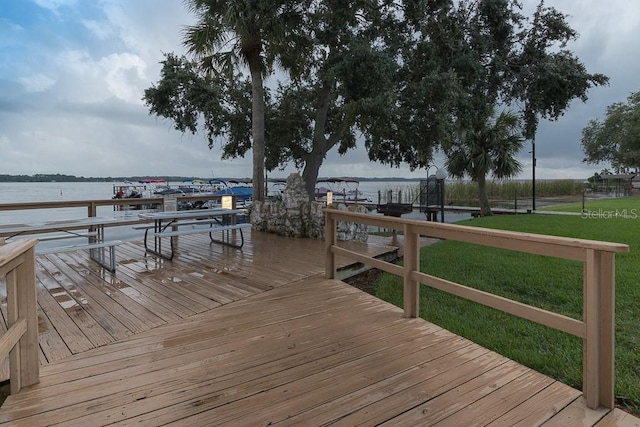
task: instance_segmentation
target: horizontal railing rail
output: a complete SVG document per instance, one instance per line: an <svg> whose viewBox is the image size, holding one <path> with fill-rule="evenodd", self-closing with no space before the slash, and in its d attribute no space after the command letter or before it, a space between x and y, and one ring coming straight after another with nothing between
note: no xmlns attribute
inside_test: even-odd
<svg viewBox="0 0 640 427"><path fill-rule="evenodd" d="M178 195L180 196L147 198L113 199L80 200L60 201L38 202L30 202L8 203L0 204L0 212L7 211L46 209L87 208L87 217L96 217L98 206L114 206L112 207L124 206L158 205L162 211L175 209L175 203L198 201L220 201L225 197L231 199L230 206L236 207L236 197L232 195L198 195L186 196ZM116 222L103 224L106 227L132 225L148 221L137 218L125 218ZM12 233L4 232L0 227L0 237L11 237Z"/></svg>
<svg viewBox="0 0 640 427"><path fill-rule="evenodd" d="M166 198L162 197L155 197L151 198L130 198L108 199L84 200L55 201L41 202L30 202L8 203L0 204L0 211L30 210L35 209L48 209L63 208L86 207L88 210L88 216L96 216L96 212L95 208L99 206L111 206L156 205L164 205ZM217 201L221 200L223 196L219 195L178 195L173 199L179 202L200 201Z"/></svg>
<svg viewBox="0 0 640 427"><path fill-rule="evenodd" d="M400 218L386 217L327 208L325 212L326 277L336 278L336 255L342 256L399 276L403 277L403 300L405 317L417 317L419 313L419 285L423 284L561 331L580 337L583 341L583 393L590 409L602 406L612 409L614 405L614 347L615 253L628 252L628 245L623 244L491 229ZM579 320L482 291L424 273L420 267L420 249L419 240L421 236L464 242L522 252L583 262L583 319ZM352 222L402 231L404 235L404 267L383 261L337 246L337 221Z"/></svg>
<svg viewBox="0 0 640 427"><path fill-rule="evenodd" d="M10 390L12 394L19 392L22 388L37 383L39 378L37 300L36 295L35 254L36 239L26 239L4 244L4 240L0 237L0 279L4 279L6 285L7 305L7 330L0 338L0 360L5 360L9 356L9 368Z"/></svg>

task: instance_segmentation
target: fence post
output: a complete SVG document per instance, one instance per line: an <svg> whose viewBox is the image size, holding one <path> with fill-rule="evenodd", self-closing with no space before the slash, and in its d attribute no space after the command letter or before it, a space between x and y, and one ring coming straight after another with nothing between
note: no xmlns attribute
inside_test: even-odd
<svg viewBox="0 0 640 427"><path fill-rule="evenodd" d="M584 358L583 367L583 392L588 407L594 409L601 405L612 410L614 406L614 343L615 326L614 322L615 306L615 255L610 252L597 251L593 249L587 249L585 254L584 275L584 321L586 325L586 336L583 347Z"/></svg>
<svg viewBox="0 0 640 427"><path fill-rule="evenodd" d="M419 316L419 282L412 279L410 274L414 271L419 271L420 267L419 235L412 231L411 225L404 224L404 245L403 249L404 253L403 291L403 297L404 317L409 318L415 318Z"/></svg>
<svg viewBox="0 0 640 427"><path fill-rule="evenodd" d="M96 217L97 215L97 209L96 204L95 202L91 202L87 205L88 211L88 217Z"/></svg>
<svg viewBox="0 0 640 427"><path fill-rule="evenodd" d="M325 211L325 277L328 279L334 279L337 273L336 270L335 255L332 251L332 246L336 244L337 238L336 220L330 213L331 207L327 207Z"/></svg>
<svg viewBox="0 0 640 427"><path fill-rule="evenodd" d="M12 395L18 392L22 388L39 382L38 335L37 302L36 291L35 260L35 244L24 253L24 261L13 271L6 276L7 288L7 310L9 327L20 319L26 319L26 331L19 340L15 347L9 353L10 366L10 386Z"/></svg>

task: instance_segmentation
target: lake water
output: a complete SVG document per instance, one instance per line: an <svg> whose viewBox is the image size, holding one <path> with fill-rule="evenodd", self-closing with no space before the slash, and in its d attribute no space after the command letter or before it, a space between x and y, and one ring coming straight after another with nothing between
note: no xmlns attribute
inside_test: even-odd
<svg viewBox="0 0 640 427"><path fill-rule="evenodd" d="M114 182L48 182L46 183L0 183L0 203L91 200L111 199L113 192ZM18 211L0 211L0 224L9 224L64 219L80 218L88 216L86 208L46 209L38 209ZM385 194L391 189L396 195L399 189L404 195L404 204L415 200L408 200L418 194L419 181L364 181L359 183L358 188L365 196L370 198L374 203L378 203L378 192ZM142 235L134 234L130 227L110 227L106 231L108 239L119 239L138 238ZM98 207L98 216L112 216L117 217L130 216L136 218L138 211L114 211L112 206ZM444 216L448 223L470 217L452 214L448 214ZM424 213L416 212L408 216L413 218L424 219ZM180 183L171 183L173 187ZM346 187L347 191L354 188Z"/></svg>
<svg viewBox="0 0 640 427"><path fill-rule="evenodd" d="M107 199L112 198L114 183L106 182L49 182L45 183L0 183L0 203L38 202L51 201L65 201ZM399 189L405 194L405 199L408 194L416 194L419 186L419 181L390 181L386 182L372 181L364 181L358 184L358 190L374 202L378 203L378 192L385 193L389 190L393 190L395 195ZM355 188L349 185L339 185L333 189L338 191L344 188L348 191ZM171 186L178 186L179 183L170 183ZM84 208L78 209L84 211Z"/></svg>

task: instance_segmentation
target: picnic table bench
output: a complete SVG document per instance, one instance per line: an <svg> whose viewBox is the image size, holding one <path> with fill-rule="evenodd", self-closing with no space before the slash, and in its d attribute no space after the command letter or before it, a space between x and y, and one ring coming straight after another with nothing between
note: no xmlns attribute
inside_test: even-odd
<svg viewBox="0 0 640 427"><path fill-rule="evenodd" d="M19 224L13 224L0 226L0 234L8 239L26 235L42 235L37 237L39 241L56 240L84 237L88 238L86 243L75 244L44 249L36 248L36 253L40 254L57 253L82 250L90 250L90 259L112 272L116 272L116 260L115 247L123 242L119 240L105 241L104 236L104 226L116 223L118 219L111 217L87 217L76 219L38 222ZM84 229L88 231L79 231Z"/></svg>
<svg viewBox="0 0 640 427"><path fill-rule="evenodd" d="M134 226L133 229L145 229L144 244L146 252L156 255L171 261L175 255L176 243L175 238L179 236L203 233L208 233L211 241L240 249L244 244L243 229L252 227L250 223L236 223L236 215L245 213L244 209L222 209L202 209L182 211L156 212L140 213L139 217L144 220L153 220L153 224L143 224ZM162 248L162 238L170 238L170 250L167 254ZM230 232L239 231L240 243L233 243L230 238ZM153 246L149 246L149 234L153 235ZM213 236L218 233L222 233L222 237L218 239Z"/></svg>

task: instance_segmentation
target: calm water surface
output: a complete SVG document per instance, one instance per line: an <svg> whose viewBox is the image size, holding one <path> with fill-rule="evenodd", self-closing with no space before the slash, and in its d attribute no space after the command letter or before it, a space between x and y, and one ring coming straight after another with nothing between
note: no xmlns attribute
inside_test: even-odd
<svg viewBox="0 0 640 427"><path fill-rule="evenodd" d="M0 204L27 202L94 200L110 199L113 195L113 182L82 182L78 183L50 182L48 183L0 183ZM44 221L83 218L87 216L87 208L36 209L19 211L0 211L0 224L15 224ZM397 181L379 182L365 181L358 184L358 189L368 198L377 204L379 193L385 194L390 190L397 194L400 190L404 195L402 203L412 202L418 195L419 181ZM129 226L105 228L106 239L133 240L140 240L143 236L143 232L139 230L134 230ZM114 211L112 206L98 207L97 215L105 217L127 217L136 218L139 211ZM59 241L44 241L39 243L39 247L44 248L85 242L83 239L66 239ZM447 222L453 222L468 218L468 214L452 214L448 213L444 216ZM424 213L415 212L404 216L419 219L425 219ZM173 187L180 183L171 183ZM354 188L345 188L349 191Z"/></svg>
<svg viewBox="0 0 640 427"><path fill-rule="evenodd" d="M68 201L102 199L109 199L112 195L112 183L66 183L50 182L48 183L0 183L0 203L40 202L49 201ZM87 217L87 208L65 208L63 209L39 209L19 211L0 211L0 222L5 224L50 220ZM113 207L100 207L98 212L99 216L114 215Z"/></svg>
<svg viewBox="0 0 640 427"><path fill-rule="evenodd" d="M40 202L47 201L67 201L109 199L113 196L113 182L79 182L75 183L61 182L48 182L46 183L0 183L0 203ZM86 208L65 208L63 209L39 209L19 211L0 211L0 224L7 224L87 217ZM374 202L378 203L378 192L385 193L390 190L394 190L394 195L400 189L405 196L403 202L414 201L409 199L417 197L418 181L394 181L382 182L362 181L357 188ZM114 211L112 207L98 207L98 216L131 216L138 214L134 211ZM176 186L179 183L171 183Z"/></svg>

